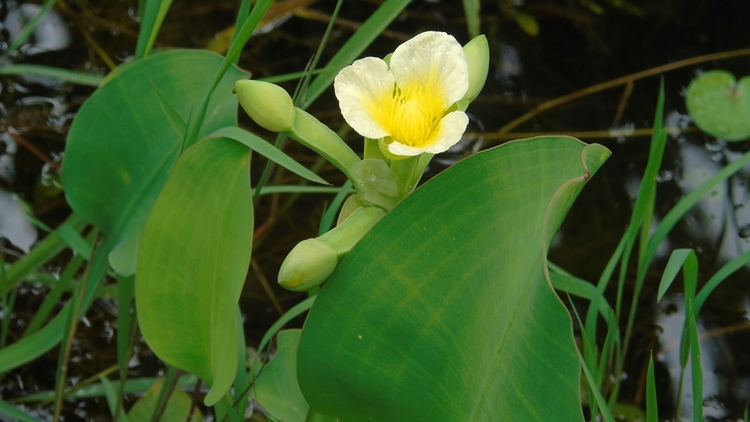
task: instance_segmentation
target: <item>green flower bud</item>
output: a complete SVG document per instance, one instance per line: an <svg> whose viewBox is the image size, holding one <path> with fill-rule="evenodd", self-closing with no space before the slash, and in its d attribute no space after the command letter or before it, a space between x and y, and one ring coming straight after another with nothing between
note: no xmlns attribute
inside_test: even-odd
<svg viewBox="0 0 750 422"><path fill-rule="evenodd" d="M339 261L338 253L326 243L314 238L304 240L296 245L282 263L278 276L278 283L286 289L294 291L305 291L313 288L323 283L334 271Z"/></svg>
<svg viewBox="0 0 750 422"><path fill-rule="evenodd" d="M253 80L239 80L235 86L235 93L242 107L253 120L262 127L272 132L283 132L288 131L293 127L296 115L296 109L290 96L284 89L277 85L265 82Z"/></svg>
<svg viewBox="0 0 750 422"><path fill-rule="evenodd" d="M385 211L376 207L363 206L358 208L335 228L321 236L317 238L305 240L296 245L285 259L281 266L278 277L278 281L281 286L292 291L302 291L311 289L321 284L332 274L339 262L380 219L385 215Z"/></svg>
<svg viewBox="0 0 750 422"><path fill-rule="evenodd" d="M484 86L489 68L489 48L486 36L482 35L476 37L466 44L463 48L469 67L469 87L467 92L462 101L466 101L467 105L477 97Z"/></svg>

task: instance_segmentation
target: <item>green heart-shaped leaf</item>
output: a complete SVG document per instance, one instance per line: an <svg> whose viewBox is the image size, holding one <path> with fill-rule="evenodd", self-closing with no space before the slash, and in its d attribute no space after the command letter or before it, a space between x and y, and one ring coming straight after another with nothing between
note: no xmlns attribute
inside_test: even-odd
<svg viewBox="0 0 750 422"><path fill-rule="evenodd" d="M298 351L298 378L302 392L313 410L347 421L582 421L579 393L579 365L569 314L551 288L546 271L546 250L561 221L584 184L610 153L601 145L587 145L570 137L547 137L511 142L468 158L435 177L386 215L343 261L322 288L305 323Z"/></svg>
<svg viewBox="0 0 750 422"><path fill-rule="evenodd" d="M686 107L698 127L705 132L728 141L738 141L750 138L750 77L744 77L738 83L731 73L721 70L705 72L691 81L686 94Z"/></svg>
<svg viewBox="0 0 750 422"><path fill-rule="evenodd" d="M75 211L100 229L115 247L110 256L110 264L119 273L128 275L134 272L139 239L148 214L180 153L187 122L198 110L222 62L222 57L209 52L197 50L170 50L119 67L94 94L84 103L71 126L62 167L62 178L68 202ZM201 131L201 137L223 127L236 124L237 102L232 90L236 81L246 75L232 67L224 77L212 97Z"/></svg>

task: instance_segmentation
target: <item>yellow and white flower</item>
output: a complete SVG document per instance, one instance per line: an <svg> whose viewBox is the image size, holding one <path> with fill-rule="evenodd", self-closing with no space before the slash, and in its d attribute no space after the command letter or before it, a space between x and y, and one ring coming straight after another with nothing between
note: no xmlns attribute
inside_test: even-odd
<svg viewBox="0 0 750 422"><path fill-rule="evenodd" d="M469 88L469 66L463 49L454 37L443 32L424 32L397 47L390 60L390 67L383 59L368 57L358 60L341 71L335 78L334 86L343 116L349 125L362 136L373 139L383 139L390 153L399 156L414 156L425 152L435 154L444 152L459 141L468 123L468 116L456 107L456 102L463 99Z"/></svg>

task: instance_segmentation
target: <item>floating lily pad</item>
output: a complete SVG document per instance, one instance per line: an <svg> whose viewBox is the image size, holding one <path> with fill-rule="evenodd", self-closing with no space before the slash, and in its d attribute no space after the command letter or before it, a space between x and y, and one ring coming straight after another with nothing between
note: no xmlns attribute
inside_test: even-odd
<svg viewBox="0 0 750 422"><path fill-rule="evenodd" d="M731 73L720 70L705 73L693 79L688 88L686 98L687 109L698 127L705 132L728 141L740 141L750 138L750 77L744 77L738 83Z"/></svg>

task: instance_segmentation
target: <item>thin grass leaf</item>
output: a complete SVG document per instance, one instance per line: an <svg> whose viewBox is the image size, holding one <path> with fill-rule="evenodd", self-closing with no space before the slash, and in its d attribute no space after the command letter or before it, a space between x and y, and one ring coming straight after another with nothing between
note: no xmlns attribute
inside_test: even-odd
<svg viewBox="0 0 750 422"><path fill-rule="evenodd" d="M245 145L254 151L264 156L296 174L310 181L322 184L329 185L326 181L316 174L306 168L289 156L263 139L245 130L238 127L224 127L212 133L206 138L227 138L232 139Z"/></svg>
<svg viewBox="0 0 750 422"><path fill-rule="evenodd" d="M102 75L81 72L41 65L23 64L14 64L0 67L0 75L15 75L54 79L69 83L87 86L96 87L101 83L104 78Z"/></svg>
<svg viewBox="0 0 750 422"><path fill-rule="evenodd" d="M467 28L469 35L472 39L476 37L480 34L480 12L481 2L478 0L463 0L463 6L466 20Z"/></svg>
<svg viewBox="0 0 750 422"><path fill-rule="evenodd" d="M185 137L184 148L188 148L198 141L200 130L207 112L209 101L213 92L218 86L227 71L237 60L243 48L247 41L251 36L272 3L273 0L259 0L244 21L240 29L233 36L234 39L230 46L226 55L215 77L213 82L207 91L201 106L194 119L189 122Z"/></svg>
<svg viewBox="0 0 750 422"><path fill-rule="evenodd" d="M332 228L337 215L344 201L353 190L352 181L347 180L341 188L334 199L324 213L319 225L318 235L321 235L327 232Z"/></svg>
<svg viewBox="0 0 750 422"><path fill-rule="evenodd" d="M274 323L266 332L262 338L257 349L258 354L262 353L271 340L283 327L293 319L309 310L315 301L315 296L306 299L291 308Z"/></svg>
<svg viewBox="0 0 750 422"><path fill-rule="evenodd" d="M57 232L58 235L72 251L89 261L93 248L92 244L94 239L91 237L88 241L81 236L80 231L68 224L63 224Z"/></svg>
<svg viewBox="0 0 750 422"><path fill-rule="evenodd" d="M696 189L680 200L663 218L652 235L648 246L648 250L644 257L644 262L648 263L652 262L655 256L659 245L663 242L674 227L694 205L713 189L717 185L723 182L750 163L750 152L744 154L741 158L725 166L718 172L707 180ZM645 278L646 266L639 273L638 278Z"/></svg>
<svg viewBox="0 0 750 422"><path fill-rule="evenodd" d="M7 58L11 54L17 51L22 44L33 34L42 18L43 18L55 4L55 0L46 0L39 9L37 13L29 20L13 42L10 45L3 56L3 58Z"/></svg>
<svg viewBox="0 0 750 422"><path fill-rule="evenodd" d="M597 347L594 338L593 340L584 333L581 337L583 343L584 355L595 356L597 355ZM595 368L596 372L592 374L597 381L594 386L589 388L589 392L590 396L594 396L596 394L593 390L600 391L600 379L604 377L601 371L600 373L600 368ZM591 420L596 420L599 413L599 407L596 400L590 403L589 402L590 410ZM584 325L577 310L568 296L569 302L571 302L571 308L579 326Z"/></svg>
<svg viewBox="0 0 750 422"><path fill-rule="evenodd" d="M80 215L73 213L61 226L34 246L30 251L15 262L7 269L5 281L4 292L14 288L19 281L33 273L50 260L65 248L66 244L63 238L60 234L64 225L70 225L74 230L78 231L82 230L86 223Z"/></svg>
<svg viewBox="0 0 750 422"><path fill-rule="evenodd" d="M246 362L248 362L247 344L244 331L243 319L241 309L237 305L236 322L236 333L238 339L237 346L238 351L237 354L239 363L233 385L233 408L238 416L244 415L248 403L249 397L243 393L250 386L252 379L248 375Z"/></svg>
<svg viewBox="0 0 750 422"><path fill-rule="evenodd" d="M678 249L673 251L665 268L658 288L657 301L661 300L669 287L671 286L678 273L682 270L685 280L686 290L689 285L692 288L692 295L687 290L685 296L694 296L697 283L697 268L698 264L695 252L691 249Z"/></svg>
<svg viewBox="0 0 750 422"><path fill-rule="evenodd" d="M0 350L0 373L4 372L34 360L54 347L63 337L63 333L67 316L74 306L73 302L69 301L52 321L39 331L16 342ZM84 287L79 315L84 315L93 301L101 281L107 270L107 252L112 245L102 244L94 253L90 264L84 277Z"/></svg>
<svg viewBox="0 0 750 422"><path fill-rule="evenodd" d="M289 73L280 75L276 75L267 77L259 78L257 80L265 82L277 84L303 78L306 74L314 75L318 75L324 72L329 72L335 69L325 68L315 69Z"/></svg>
<svg viewBox="0 0 750 422"><path fill-rule="evenodd" d="M693 307L697 316L705 302L713 291L717 287L727 278L743 267L750 263L750 250L731 260L721 267L706 283L697 294L693 302Z"/></svg>
<svg viewBox="0 0 750 422"><path fill-rule="evenodd" d="M136 60L148 56L153 47L156 37L166 15L171 5L172 0L147 0L140 10L141 25L134 56Z"/></svg>
<svg viewBox="0 0 750 422"><path fill-rule="evenodd" d="M130 313L134 299L134 276L122 276L118 275L116 285L118 293L117 338L117 356L120 381L125 381L128 375L128 371L132 348L131 340L135 321L134 315ZM122 388L125 385L121 383L118 396L118 401L116 407L116 412L121 412L123 403L122 398L124 392Z"/></svg>
<svg viewBox="0 0 750 422"><path fill-rule="evenodd" d="M120 381L111 381L111 384L118 390L122 384L125 394L143 393L153 386L160 379L155 377L151 378L145 378L129 379L123 383ZM85 399L103 397L105 393L102 383L96 383L78 388L65 394L65 398L72 400ZM19 403L47 402L53 399L55 393L52 391L45 391L14 399L14 402ZM184 389L194 386L198 381L198 377L192 374L184 374L179 378L177 386Z"/></svg>
<svg viewBox="0 0 750 422"><path fill-rule="evenodd" d="M597 309L600 315L604 317L605 321L609 321L608 316L614 312L606 300L597 300L597 298L601 298L601 294L596 287L586 281L568 274L557 272L558 267L550 263L550 278L552 286L557 290L591 301L593 306L594 301L598 301Z"/></svg>
<svg viewBox="0 0 750 422"><path fill-rule="evenodd" d="M127 415L120 409L118 409L118 405L121 401L118 397L117 390L110 380L102 376L100 380L104 390L104 396L107 402L110 412L113 417L113 420L117 420L119 422L129 422Z"/></svg>
<svg viewBox="0 0 750 422"><path fill-rule="evenodd" d="M597 405L601 411L602 419L606 422L616 422L603 396L596 386L595 378L594 378L585 362L581 353L577 350L578 355L582 370L588 383L590 390Z"/></svg>
<svg viewBox="0 0 750 422"><path fill-rule="evenodd" d="M81 255L75 255L64 269L56 283L53 284L51 290L46 294L42 303L37 310L37 311L24 332L24 336L30 335L36 332L48 318L50 314L55 308L63 294L71 290L74 286L73 281L74 277L85 262L85 257ZM92 242L94 237L90 234L89 237Z"/></svg>
<svg viewBox="0 0 750 422"><path fill-rule="evenodd" d="M646 422L658 422L658 405L654 369L653 354L650 354L649 363L647 373L646 398Z"/></svg>
<svg viewBox="0 0 750 422"><path fill-rule="evenodd" d="M26 413L12 405L1 399L0 400L0 418L7 416L11 418L16 421L23 422L41 422L40 420Z"/></svg>
<svg viewBox="0 0 750 422"><path fill-rule="evenodd" d="M343 191L347 194L355 193L352 187L346 188L346 186L338 187L313 186L297 185L272 185L270 186L265 186L260 189L259 195L264 195L280 193L316 194L338 194Z"/></svg>
<svg viewBox="0 0 750 422"><path fill-rule="evenodd" d="M316 52L312 59L309 67L310 71L316 69L321 56L327 43L329 37L335 25L338 14L343 3L343 0L338 0L332 13L326 29ZM310 79L312 76L312 72L306 72L299 86L301 95L298 98L295 94L295 105L304 101L310 84Z"/></svg>
<svg viewBox="0 0 750 422"><path fill-rule="evenodd" d="M636 198L636 202L629 227L634 242L637 230L641 232L641 239L638 257L638 269L647 268L650 263L646 258L645 246L649 240L648 235L653 215L657 177L662 160L666 143L667 134L663 127L663 118L665 94L664 83L662 79L657 102L649 158L639 190ZM635 315L635 309L638 303L644 279L636 278L633 295L623 340L624 352L628 350L629 340ZM628 261L624 259L621 265L621 275L618 287L618 310L621 302L625 273L627 271ZM628 242L630 248L626 248L626 254L628 258L633 244Z"/></svg>
<svg viewBox="0 0 750 422"><path fill-rule="evenodd" d="M239 34L238 28L240 28L249 15L252 9L252 4L251 0L242 0L239 7L235 22L234 28L230 42L230 44L233 43ZM234 59L234 63L237 63L239 59L239 55Z"/></svg>
<svg viewBox="0 0 750 422"><path fill-rule="evenodd" d="M703 383L701 361L701 353L696 321L696 316L690 299L688 303L686 314L689 332L690 354L692 381L693 413L693 422L703 422Z"/></svg>
<svg viewBox="0 0 750 422"><path fill-rule="evenodd" d="M626 233L621 239L599 278L596 289L598 294L591 297L591 305L587 313L584 329L590 337L596 338L597 317L596 317L599 306L599 302L604 296L604 292L611 279L615 269L622 256L628 237Z"/></svg>
<svg viewBox="0 0 750 422"><path fill-rule="evenodd" d="M334 78L338 71L356 59L404 9L411 0L386 0L362 25L337 52L324 68L331 70L321 74L311 83L304 100L299 107L303 109L307 109L332 83Z"/></svg>

